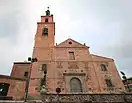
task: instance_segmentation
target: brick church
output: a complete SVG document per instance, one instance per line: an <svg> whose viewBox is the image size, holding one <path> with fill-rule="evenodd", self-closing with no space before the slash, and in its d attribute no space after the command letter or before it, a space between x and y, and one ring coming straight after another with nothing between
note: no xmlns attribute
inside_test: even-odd
<svg viewBox="0 0 132 103"><path fill-rule="evenodd" d="M5 96L10 96L18 100L23 99L25 94L25 90L27 78L30 77L28 92L28 96L30 97L34 97L40 94L41 88L45 83L46 93L50 93L55 94L56 92L56 88L60 88L61 90L60 94L72 94L105 93L120 93L125 90L124 86L118 72L113 59L111 58L104 57L93 54L91 54L89 50L89 46L87 46L76 41L70 38L69 38L61 43L55 45L55 23L53 19L54 19L52 14L51 16L49 9L48 9L45 16L41 16L41 22L37 22L37 29L35 37L35 41L33 51L32 58L37 58L37 62L14 62L13 68L10 76L2 75L0 75L0 95Z"/></svg>

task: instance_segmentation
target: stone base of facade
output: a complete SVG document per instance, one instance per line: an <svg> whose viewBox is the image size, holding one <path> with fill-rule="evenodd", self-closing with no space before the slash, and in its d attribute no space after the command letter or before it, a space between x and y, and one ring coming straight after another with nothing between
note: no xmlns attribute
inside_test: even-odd
<svg viewBox="0 0 132 103"><path fill-rule="evenodd" d="M0 103L44 103L40 100L29 100L26 102L23 101L25 100L17 101L5 100L0 100Z"/></svg>
<svg viewBox="0 0 132 103"><path fill-rule="evenodd" d="M42 100L43 96L39 94L35 94L37 95L28 95L28 100Z"/></svg>
<svg viewBox="0 0 132 103"><path fill-rule="evenodd" d="M30 95L28 99L26 103L132 103L132 94L58 94L60 95L54 94L43 94L41 95L31 96ZM0 103L24 103L24 99L23 101L18 101L4 100L0 100ZM33 100L28 100L31 99Z"/></svg>
<svg viewBox="0 0 132 103"><path fill-rule="evenodd" d="M31 96L27 99L37 100L41 100L43 102L41 103L46 103L44 102L49 103L132 103L132 94L58 94L60 95L54 94L43 94L41 95Z"/></svg>

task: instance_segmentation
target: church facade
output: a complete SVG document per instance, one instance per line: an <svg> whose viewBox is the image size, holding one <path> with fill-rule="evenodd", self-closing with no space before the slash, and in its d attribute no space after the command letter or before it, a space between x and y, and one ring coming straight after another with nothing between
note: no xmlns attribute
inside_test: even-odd
<svg viewBox="0 0 132 103"><path fill-rule="evenodd" d="M37 29L35 37L35 42L33 52L33 57L37 58L38 62L32 64L31 76L30 81L29 90L29 94L33 95L38 94L40 89L38 89L42 86L41 84L45 75L46 75L46 84L47 93L56 93L56 89L57 87L61 88L61 93L111 93L111 92L115 93L120 92L125 90L124 86L117 70L113 59L96 55L90 53L89 48L89 47L84 44L78 43L77 41L73 40L70 38L59 44L54 45L55 43L55 23L53 19L53 15L50 15L50 11L48 9L45 16L41 16L41 22L37 22ZM45 74L44 74L44 70L46 70L46 74Z"/></svg>
<svg viewBox="0 0 132 103"><path fill-rule="evenodd" d="M30 79L28 91L28 95L31 96L35 96L40 94L41 88L45 83L46 92L50 94L52 94L56 93L56 88L60 88L61 90L60 94L74 94L103 93L120 93L125 90L125 88L120 77L116 67L113 59L111 58L104 57L93 54L91 54L89 50L89 46L87 46L69 38L63 42L55 45L55 23L53 19L53 15L51 15L49 10L47 10L45 16L41 16L41 22L37 22L37 29L35 37L35 41L33 51L33 57L31 58L37 58L38 61L33 63L23 62L14 63L13 69L12 70L11 77L19 78L25 78L25 85L23 82L23 88L22 86L20 92L21 90L23 94L17 94L16 96L21 95L19 98L23 98L24 96L24 92L26 84L26 79L30 74ZM10 84L9 91L12 89L12 85L13 84L9 83ZM15 99L15 95L14 96L12 91L12 94L9 94L9 96L13 96ZM21 81L19 84L21 85ZM21 73L20 71L21 68ZM8 81L3 81L6 82ZM24 79L23 80L24 83Z"/></svg>

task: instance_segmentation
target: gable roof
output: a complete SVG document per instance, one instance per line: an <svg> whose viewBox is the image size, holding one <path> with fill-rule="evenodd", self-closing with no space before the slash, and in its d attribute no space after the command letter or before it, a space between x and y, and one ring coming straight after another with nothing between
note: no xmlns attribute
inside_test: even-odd
<svg viewBox="0 0 132 103"><path fill-rule="evenodd" d="M68 38L68 39L64 41L57 45L55 46L58 47L81 47L90 48L84 44L84 45L70 38Z"/></svg>

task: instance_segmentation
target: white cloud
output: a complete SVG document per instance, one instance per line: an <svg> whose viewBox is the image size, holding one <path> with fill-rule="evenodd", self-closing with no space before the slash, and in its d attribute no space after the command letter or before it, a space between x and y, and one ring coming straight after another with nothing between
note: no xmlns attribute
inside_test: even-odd
<svg viewBox="0 0 132 103"><path fill-rule="evenodd" d="M12 67L12 62L17 61L26 61L27 57L32 55L32 50L34 42L34 38L36 31L37 21L40 21L40 16L45 14L46 6L50 6L51 13L54 14L54 20L56 24L56 42L59 43L64 40L68 38L69 36L74 39L80 42L88 44L91 48L91 52L99 54L106 56L113 57L117 60L118 70L124 70L128 76L132 76L131 72L130 62L132 62L131 53L131 47L132 41L131 43L132 23L131 19L132 17L131 12L132 6L130 5L132 1L126 0L127 1L119 0L99 0L101 1L95 0L56 0L0 0L0 23L1 21L0 28L0 45L1 49L0 54L1 57L0 62L1 67L0 72L2 74L8 74Z"/></svg>

